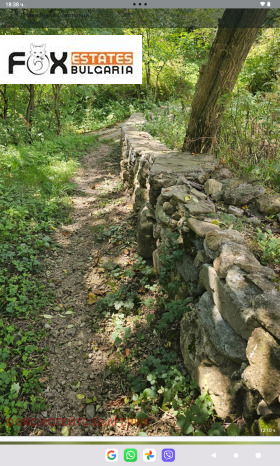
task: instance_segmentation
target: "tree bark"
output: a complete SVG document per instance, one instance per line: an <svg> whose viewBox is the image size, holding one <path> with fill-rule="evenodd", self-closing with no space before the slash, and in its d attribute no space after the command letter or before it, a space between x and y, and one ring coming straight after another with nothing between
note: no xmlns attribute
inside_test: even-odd
<svg viewBox="0 0 280 466"><path fill-rule="evenodd" d="M29 100L26 115L26 120L30 127L32 126L32 122L35 105L35 91L34 84L31 84L28 86L27 87L29 91Z"/></svg>
<svg viewBox="0 0 280 466"><path fill-rule="evenodd" d="M193 153L200 153L211 151L212 146L216 142L220 127L220 121L224 110L226 97L232 92L239 73L246 58L257 36L259 29L263 23L269 9L226 9L220 22L218 30L210 51L208 62L201 67L195 93L192 104L190 119L183 146L183 151L189 151ZM255 27L248 27L251 25Z"/></svg>
<svg viewBox="0 0 280 466"><path fill-rule="evenodd" d="M54 98L55 100L55 105L54 107L57 124L57 133L59 136L61 135L62 127L60 116L59 105L60 95L62 87L62 84L54 84L53 86L52 84Z"/></svg>
<svg viewBox="0 0 280 466"><path fill-rule="evenodd" d="M6 119L8 115L8 102L7 89L7 85L5 84L4 83L3 88L4 89L0 88L0 92L3 98L3 111L2 115L1 115L3 119Z"/></svg>

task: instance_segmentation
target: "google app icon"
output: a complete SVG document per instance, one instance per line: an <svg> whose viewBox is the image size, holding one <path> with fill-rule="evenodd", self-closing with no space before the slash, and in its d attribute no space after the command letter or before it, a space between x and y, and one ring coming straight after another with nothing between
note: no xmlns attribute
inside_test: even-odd
<svg viewBox="0 0 280 466"><path fill-rule="evenodd" d="M108 462L114 462L118 461L118 450L116 449L114 449L110 448L112 449L107 449L105 452L105 460Z"/></svg>
<svg viewBox="0 0 280 466"><path fill-rule="evenodd" d="M156 450L152 449L148 449L143 451L143 458L144 462L152 462L156 461Z"/></svg>

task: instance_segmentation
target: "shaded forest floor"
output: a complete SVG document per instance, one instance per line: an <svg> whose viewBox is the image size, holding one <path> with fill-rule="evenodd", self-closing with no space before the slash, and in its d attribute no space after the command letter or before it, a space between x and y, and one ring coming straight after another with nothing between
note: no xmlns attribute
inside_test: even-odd
<svg viewBox="0 0 280 466"><path fill-rule="evenodd" d="M45 341L40 342L47 348L48 361L40 379L43 389L41 396L45 401L43 410L27 417L36 417L39 421L35 428L27 426L21 430L21 435L137 435L144 431L149 435L168 435L176 430L176 417L155 406L147 427L146 414L131 393L131 386L140 361L151 355L159 355L171 346L170 337L163 339L147 324L147 315L152 313L150 304L154 302L156 279L153 269L136 255L135 228L137 216L133 212L130 197L124 192L119 173L120 143L120 125L112 128L98 131L99 146L84 157L73 181L76 185L70 223L57 228L52 237L57 247L49 249L44 259L43 268L40 279L54 292L56 304L45 308L41 317L46 333ZM76 420L71 426L63 427L61 423L48 420L63 418ZM170 363L179 362L176 354L172 352ZM84 425L79 419L89 419L89 425ZM139 391L143 390L139 377Z"/></svg>

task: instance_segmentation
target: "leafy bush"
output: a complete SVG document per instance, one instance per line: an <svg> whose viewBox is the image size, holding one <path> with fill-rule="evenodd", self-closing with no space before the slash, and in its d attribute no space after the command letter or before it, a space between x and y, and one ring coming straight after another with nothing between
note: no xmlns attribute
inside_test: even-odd
<svg viewBox="0 0 280 466"><path fill-rule="evenodd" d="M265 232L258 228L257 229L257 242L262 250L262 260L265 264L268 263L280 264L280 238L275 236L269 229Z"/></svg>

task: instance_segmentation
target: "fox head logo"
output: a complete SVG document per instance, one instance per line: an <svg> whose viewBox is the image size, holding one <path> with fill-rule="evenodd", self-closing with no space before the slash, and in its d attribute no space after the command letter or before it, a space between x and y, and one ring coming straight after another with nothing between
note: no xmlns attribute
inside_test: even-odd
<svg viewBox="0 0 280 466"><path fill-rule="evenodd" d="M39 45L30 44L30 55L27 61L27 66L30 72L36 75L41 75L45 73L49 68L50 64L49 59L46 54L46 46L45 44Z"/></svg>

